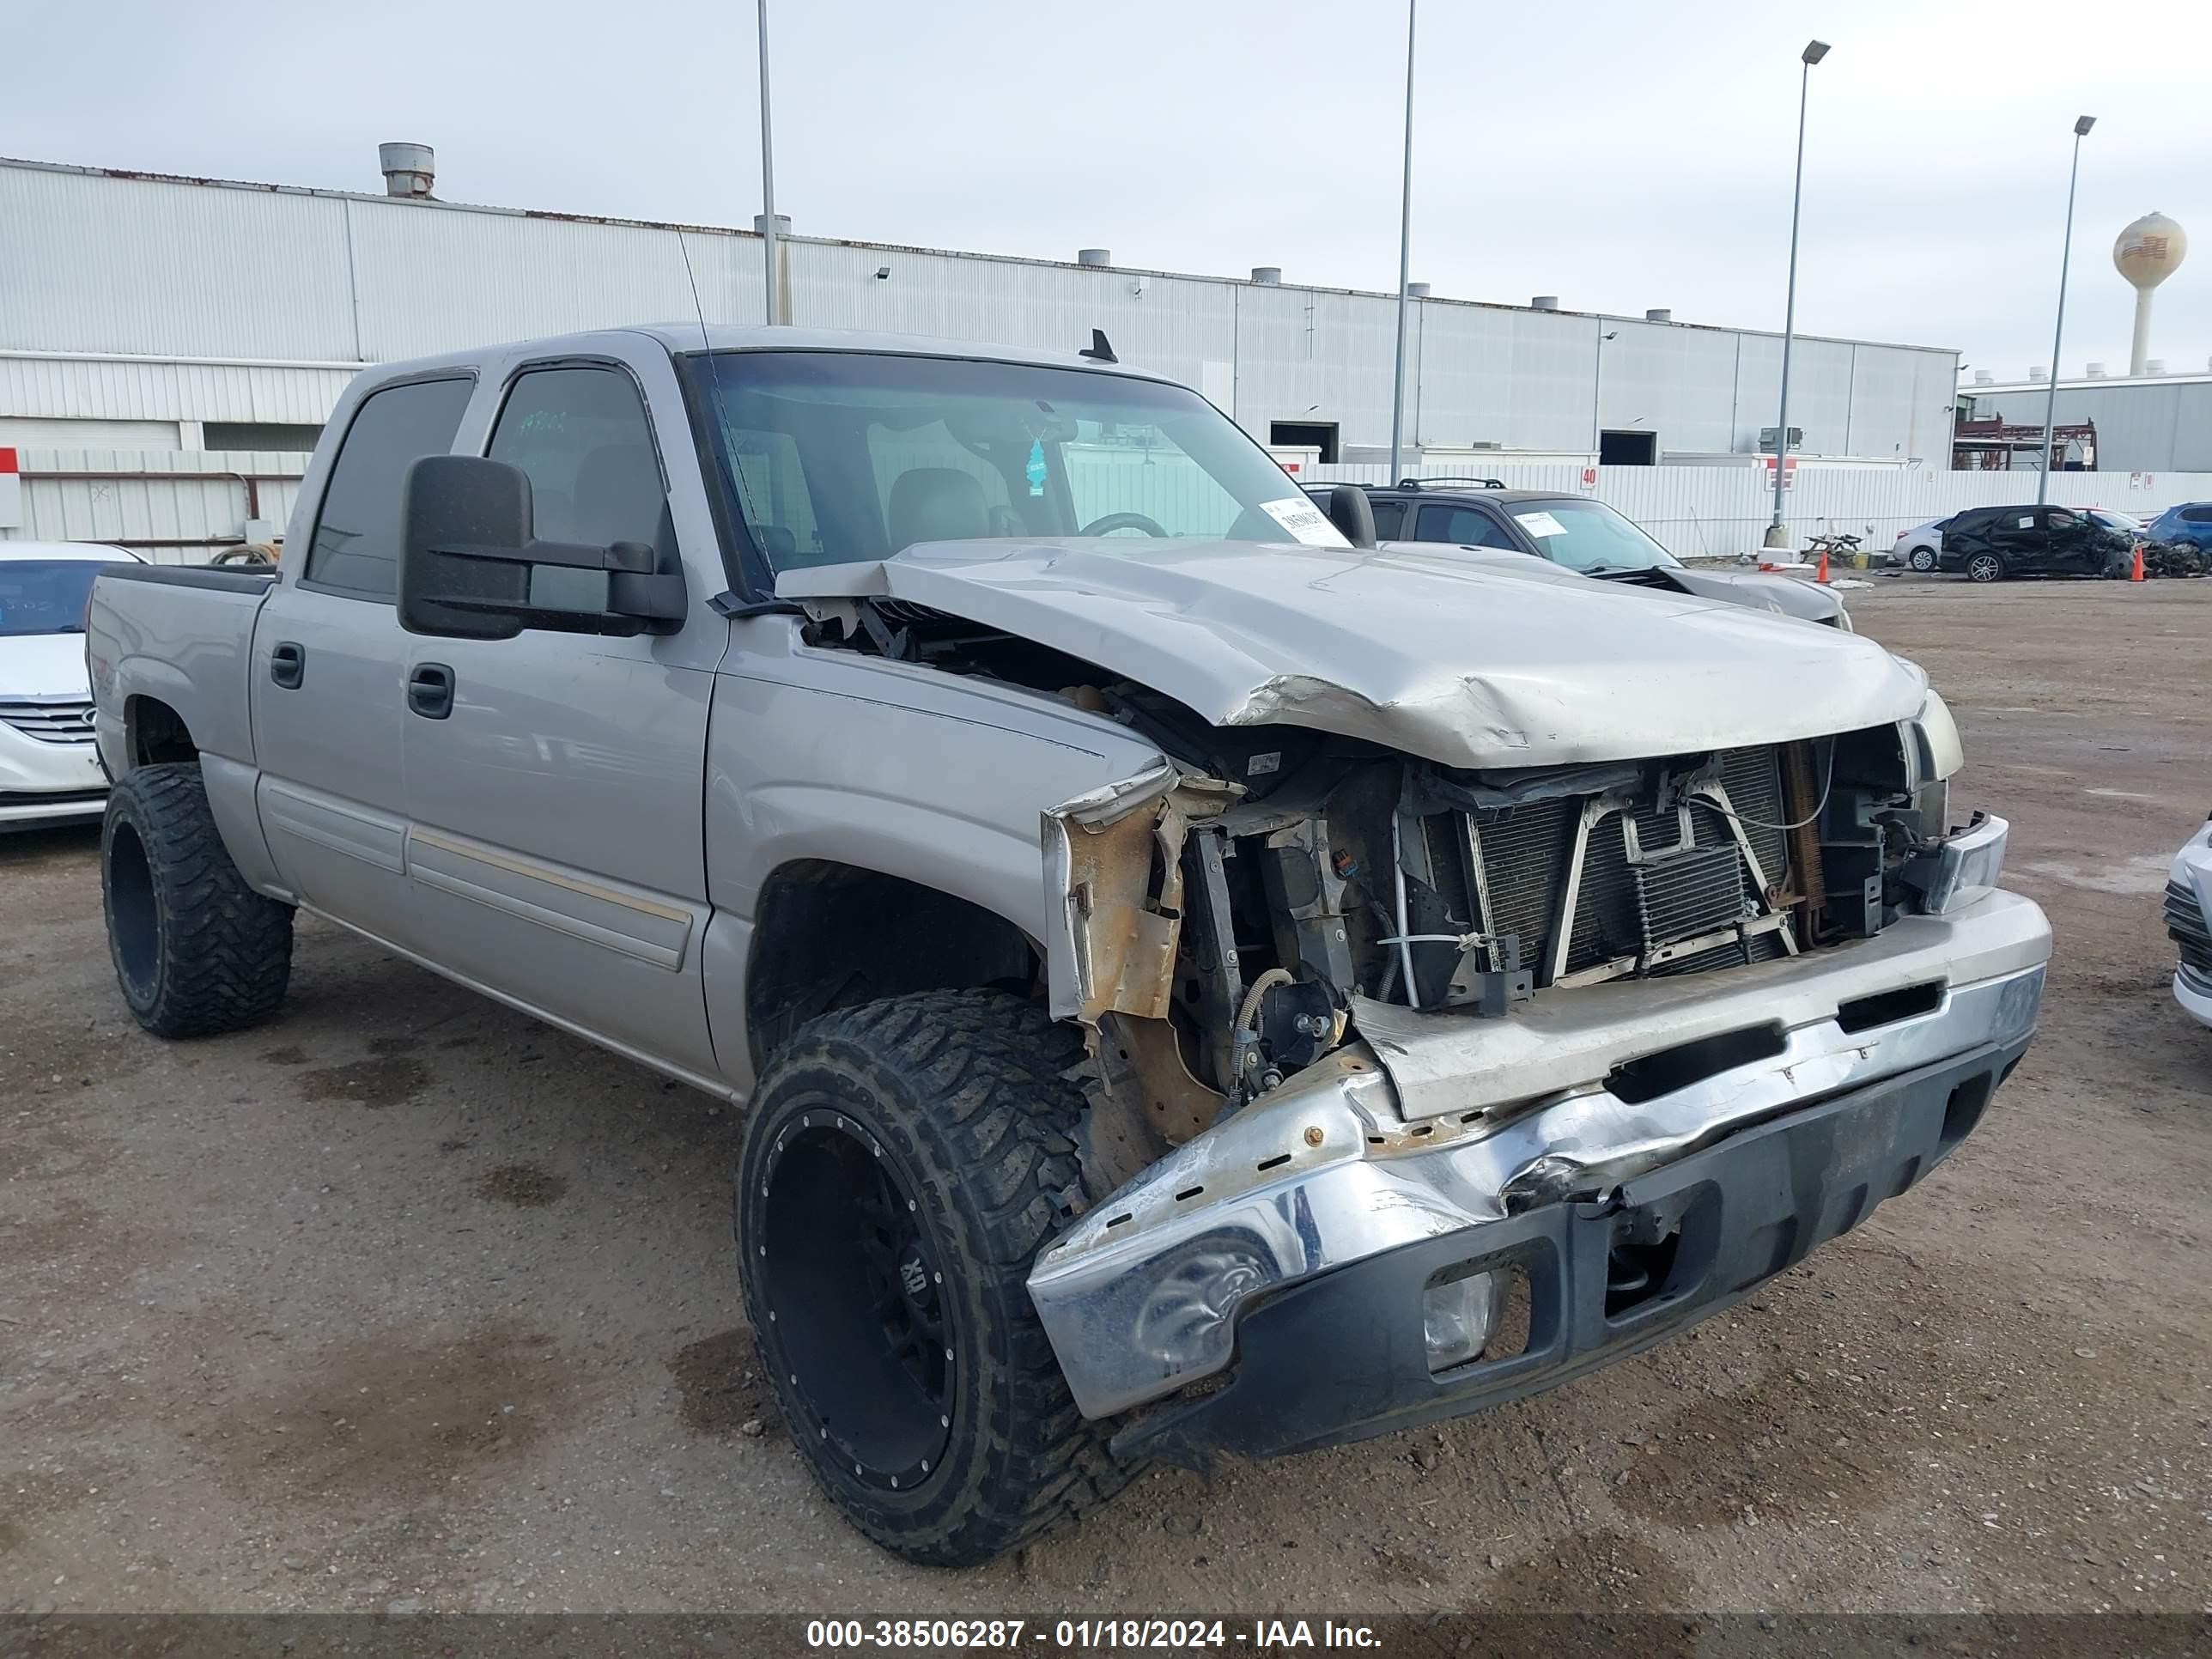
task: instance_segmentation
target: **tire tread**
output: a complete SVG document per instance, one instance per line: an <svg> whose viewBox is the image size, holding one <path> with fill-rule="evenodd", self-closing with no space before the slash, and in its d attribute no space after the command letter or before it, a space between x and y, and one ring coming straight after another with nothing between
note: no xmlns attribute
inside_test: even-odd
<svg viewBox="0 0 2212 1659"><path fill-rule="evenodd" d="M102 836L104 900L118 979L124 979L106 868L116 824L126 820L139 837L152 878L159 932L153 996L142 1009L125 987L125 1000L141 1026L164 1038L189 1038L237 1030L264 1022L276 1013L289 985L294 914L290 907L257 893L245 881L222 841L197 761L143 766L127 774L112 789Z"/></svg>
<svg viewBox="0 0 2212 1659"><path fill-rule="evenodd" d="M1068 1073L1084 1056L1080 1034L1033 1004L998 991L933 991L825 1013L794 1034L763 1074L755 1110L763 1114L785 1078L828 1060L870 1080L877 1099L912 1098L922 1107L960 1182L966 1227L957 1243L981 1279L1006 1342L1006 1387L984 1390L989 1410L979 1428L981 1456L990 1472L967 1506L915 1529L815 1470L826 1490L865 1534L909 1559L928 1565L967 1565L989 1559L1101 1504L1120 1492L1139 1470L1109 1453L1110 1424L1089 1421L1079 1413L1025 1287L1030 1264L1060 1225L1061 1196L1080 1182L1074 1137L1085 1103ZM748 1307L761 1328L749 1277Z"/></svg>

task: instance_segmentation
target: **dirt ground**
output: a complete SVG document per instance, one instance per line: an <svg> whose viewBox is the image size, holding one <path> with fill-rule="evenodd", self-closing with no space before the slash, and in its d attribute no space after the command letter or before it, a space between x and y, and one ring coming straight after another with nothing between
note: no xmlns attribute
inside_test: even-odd
<svg viewBox="0 0 2212 1659"><path fill-rule="evenodd" d="M1958 714L1970 760L1953 796L2013 819L2008 884L2048 907L2058 939L2040 1038L1973 1139L1936 1175L1748 1303L1680 1341L1536 1400L1421 1433L1215 1476L1158 1471L1090 1522L972 1574L912 1570L861 1541L814 1492L753 1374L728 1239L732 1115L711 1102L303 920L290 1005L274 1024L229 1039L164 1046L133 1027L111 984L89 832L0 839L0 1607L78 1610L759 1610L846 1614L1461 1608L2183 1611L2212 1607L2211 1037L2173 1006L2158 901L2168 857L2212 807L2212 583L1965 585L1905 580L1849 592L1857 626L1927 666Z"/></svg>

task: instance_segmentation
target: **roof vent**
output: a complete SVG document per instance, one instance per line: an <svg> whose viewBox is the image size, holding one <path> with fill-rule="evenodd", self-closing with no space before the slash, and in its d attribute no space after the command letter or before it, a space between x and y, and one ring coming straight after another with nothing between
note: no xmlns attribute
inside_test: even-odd
<svg viewBox="0 0 2212 1659"><path fill-rule="evenodd" d="M1558 295L1540 295L1533 297L1529 304L1533 309L1543 311L1556 311L1560 307Z"/></svg>
<svg viewBox="0 0 2212 1659"><path fill-rule="evenodd" d="M2032 382L2045 382L2048 378L2048 370L2045 366L2035 365L2029 368L2027 379Z"/></svg>
<svg viewBox="0 0 2212 1659"><path fill-rule="evenodd" d="M1429 298L1431 294L1431 284L1426 282L1412 282L1407 284L1407 292L1409 296L1414 298Z"/></svg>
<svg viewBox="0 0 2212 1659"><path fill-rule="evenodd" d="M412 199L430 199L434 179L434 151L431 146L409 143L385 143L379 145L380 166L389 197Z"/></svg>
<svg viewBox="0 0 2212 1659"><path fill-rule="evenodd" d="M2106 378L2106 364L2100 362L2090 362L2086 366L2086 377L2089 379L2100 379Z"/></svg>
<svg viewBox="0 0 2212 1659"><path fill-rule="evenodd" d="M1978 386L1994 385L1994 378L1992 373L1987 370L1975 370L1974 374L1973 384Z"/></svg>
<svg viewBox="0 0 2212 1659"><path fill-rule="evenodd" d="M1670 324L1672 320L1671 308L1649 308L1644 314L1646 322L1655 324Z"/></svg>
<svg viewBox="0 0 2212 1659"><path fill-rule="evenodd" d="M1255 266L1250 270L1250 282L1256 285L1280 285L1282 279L1282 270L1280 267L1272 266Z"/></svg>
<svg viewBox="0 0 2212 1659"><path fill-rule="evenodd" d="M2148 375L2155 376L2162 376L2167 372L2164 360L2148 359L2143 365L2143 373Z"/></svg>
<svg viewBox="0 0 2212 1659"><path fill-rule="evenodd" d="M1108 267L1113 264L1110 250L1103 248L1084 248L1078 251L1077 262L1080 266L1093 267Z"/></svg>
<svg viewBox="0 0 2212 1659"><path fill-rule="evenodd" d="M781 213L775 215L775 233L779 237L786 237L791 234L791 222L790 216ZM764 214L756 214L753 218L753 228L756 234L765 236L768 230L768 216Z"/></svg>

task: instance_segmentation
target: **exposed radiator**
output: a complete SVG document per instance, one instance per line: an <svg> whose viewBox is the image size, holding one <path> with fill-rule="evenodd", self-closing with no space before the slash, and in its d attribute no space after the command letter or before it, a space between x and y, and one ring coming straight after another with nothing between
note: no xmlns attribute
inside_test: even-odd
<svg viewBox="0 0 2212 1659"><path fill-rule="evenodd" d="M1690 805L1688 842L1675 810L1608 815L1591 825L1561 975L1574 975L1729 926L1765 896L1747 869L1726 815L1708 803ZM1529 803L1474 829L1488 909L1480 925L1488 933L1518 935L1522 963L1534 969L1538 986L1550 982L1557 910L1583 803L1578 799ZM1722 779L1765 879L1770 887L1786 882L1787 835L1783 788L1778 751L1766 748L1726 751L1722 757ZM1649 971L1664 975L1703 971L1778 956L1786 949L1778 934L1768 933L1743 943L1733 940L1662 962ZM1631 862L1627 828L1632 823L1643 862Z"/></svg>

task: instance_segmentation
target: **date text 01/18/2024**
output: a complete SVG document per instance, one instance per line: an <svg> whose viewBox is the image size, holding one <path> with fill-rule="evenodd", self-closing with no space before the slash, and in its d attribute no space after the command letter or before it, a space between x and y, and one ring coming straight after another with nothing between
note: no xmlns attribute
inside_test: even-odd
<svg viewBox="0 0 2212 1659"><path fill-rule="evenodd" d="M805 1637L809 1649L1014 1649L1048 1643L1055 1650L1170 1650L1240 1647L1255 1653L1302 1649L1377 1649L1379 1635L1364 1625L1302 1620L1255 1620L1242 1629L1224 1620L1124 1618L1058 1620L1049 1625L1023 1620L833 1620L809 1621Z"/></svg>

